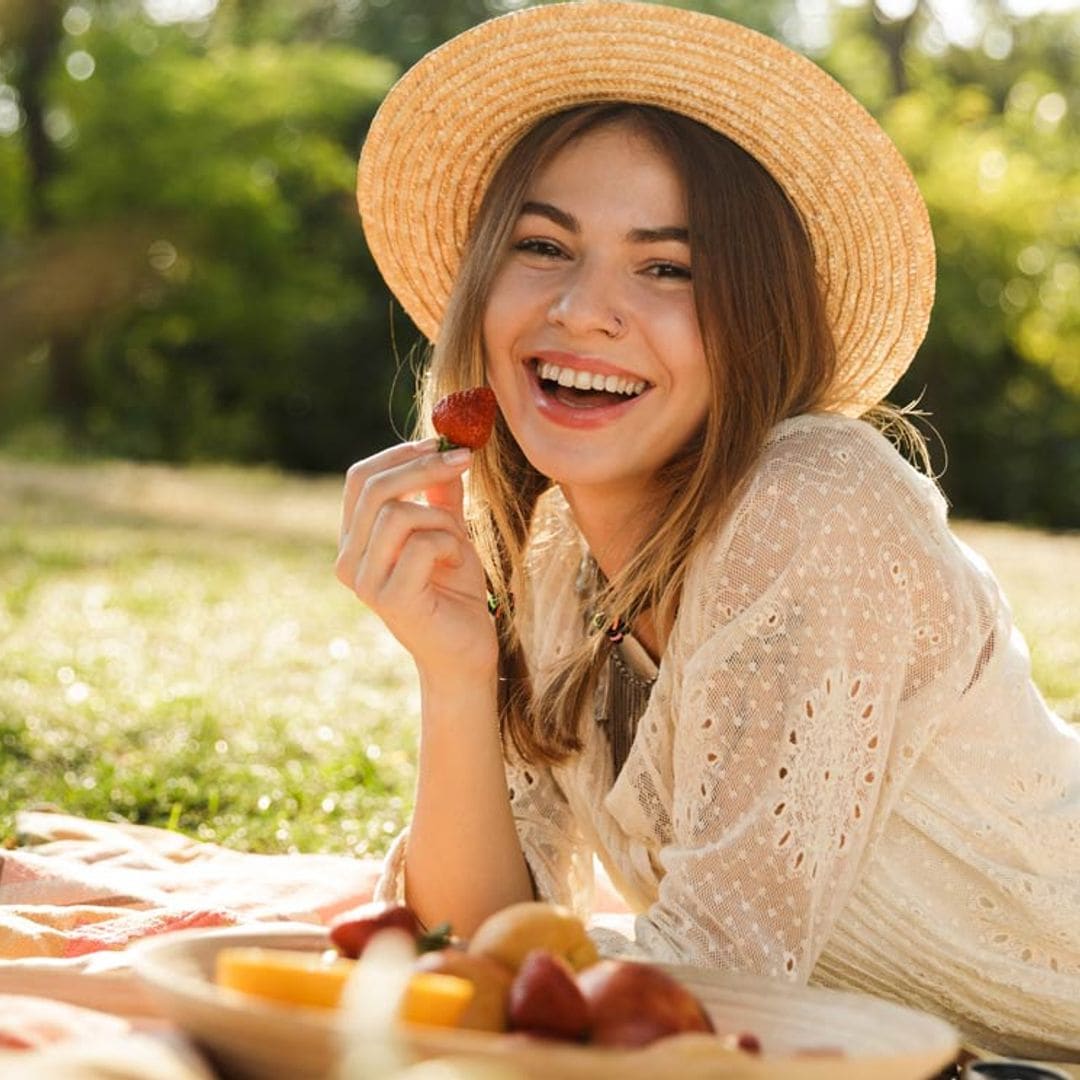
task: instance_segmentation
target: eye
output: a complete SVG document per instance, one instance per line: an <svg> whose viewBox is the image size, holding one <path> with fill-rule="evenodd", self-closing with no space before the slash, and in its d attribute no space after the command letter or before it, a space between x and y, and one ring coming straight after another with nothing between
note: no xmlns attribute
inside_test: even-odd
<svg viewBox="0 0 1080 1080"><path fill-rule="evenodd" d="M690 281L692 276L690 267L679 263L661 261L649 265L645 270L646 274L655 278L663 280L684 281Z"/></svg>
<svg viewBox="0 0 1080 1080"><path fill-rule="evenodd" d="M513 243L513 250L547 259L564 258L565 254L559 246L550 240L534 237L527 237Z"/></svg>

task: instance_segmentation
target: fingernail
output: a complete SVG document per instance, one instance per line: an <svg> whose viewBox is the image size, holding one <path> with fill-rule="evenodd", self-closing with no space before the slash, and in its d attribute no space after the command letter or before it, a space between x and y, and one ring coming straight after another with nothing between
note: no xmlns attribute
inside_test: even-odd
<svg viewBox="0 0 1080 1080"><path fill-rule="evenodd" d="M445 452L441 456L443 462L448 465L458 465L466 462L470 460L472 452L469 448L456 448Z"/></svg>

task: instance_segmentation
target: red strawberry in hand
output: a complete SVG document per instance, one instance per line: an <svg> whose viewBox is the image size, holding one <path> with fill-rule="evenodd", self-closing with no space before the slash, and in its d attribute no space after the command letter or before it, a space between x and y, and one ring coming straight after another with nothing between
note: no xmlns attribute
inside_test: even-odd
<svg viewBox="0 0 1080 1080"><path fill-rule="evenodd" d="M479 450L490 437L497 413L497 404L493 391L487 387L476 387L450 394L438 401L432 410L432 421L435 431L441 435L439 450L443 451L456 447L466 447L472 450Z"/></svg>

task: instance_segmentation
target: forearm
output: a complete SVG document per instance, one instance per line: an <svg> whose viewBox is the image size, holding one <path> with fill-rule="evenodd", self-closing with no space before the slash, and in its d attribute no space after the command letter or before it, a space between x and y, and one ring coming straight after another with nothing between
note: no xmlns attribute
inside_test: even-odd
<svg viewBox="0 0 1080 1080"><path fill-rule="evenodd" d="M468 936L487 915L508 904L532 898L532 886L511 813L497 719L496 681L493 673L490 679L460 691L449 693L444 683L437 687L421 676L422 717L417 794L405 859L407 902L427 926L449 920L457 934Z"/></svg>

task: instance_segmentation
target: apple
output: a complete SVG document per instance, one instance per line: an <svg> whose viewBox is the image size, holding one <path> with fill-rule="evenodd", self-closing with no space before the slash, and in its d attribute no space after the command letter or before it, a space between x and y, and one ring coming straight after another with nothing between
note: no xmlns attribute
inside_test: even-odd
<svg viewBox="0 0 1080 1080"><path fill-rule="evenodd" d="M623 1047L641 1047L665 1037L684 1032L714 1032L712 1022L694 995L677 981L659 968L645 963L609 959L601 961L578 974L577 983L588 1005L593 1043L604 1046Z"/></svg>

